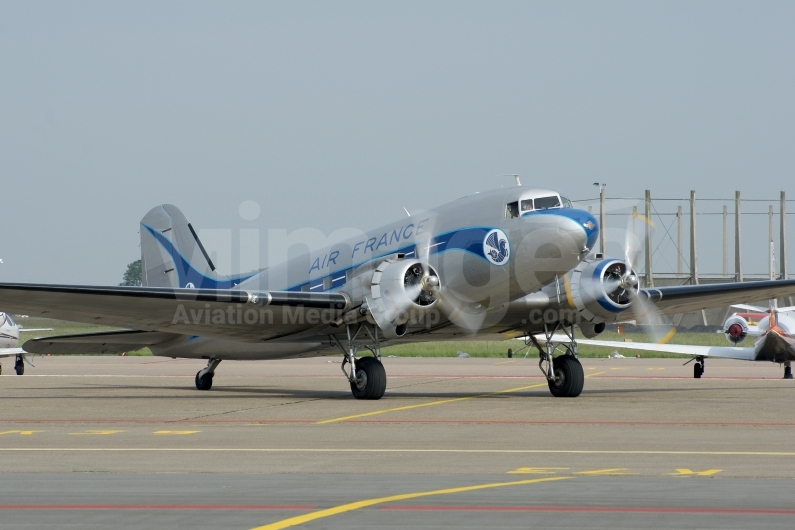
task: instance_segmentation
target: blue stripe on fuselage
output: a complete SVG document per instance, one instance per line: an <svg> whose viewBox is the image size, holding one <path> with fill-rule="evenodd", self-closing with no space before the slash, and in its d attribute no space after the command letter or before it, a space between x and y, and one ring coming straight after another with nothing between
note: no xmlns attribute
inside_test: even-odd
<svg viewBox="0 0 795 530"><path fill-rule="evenodd" d="M586 235L587 241L586 245L589 250L594 248L597 240L600 228L596 219L590 212L583 210L572 208L555 208L553 209L529 211L521 215L525 217L540 215L551 215L563 217L573 220L582 228Z"/></svg>
<svg viewBox="0 0 795 530"><path fill-rule="evenodd" d="M256 273L245 275L223 280L219 280L215 278L209 277L197 270L179 251L172 242L156 229L142 223L142 225L171 257L178 274L179 287L186 287L190 282L195 288L220 289L230 289L255 275Z"/></svg>

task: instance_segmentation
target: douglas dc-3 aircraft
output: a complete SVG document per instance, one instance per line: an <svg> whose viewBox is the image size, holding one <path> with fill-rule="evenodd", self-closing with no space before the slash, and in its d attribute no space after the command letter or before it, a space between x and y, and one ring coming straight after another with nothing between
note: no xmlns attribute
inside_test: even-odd
<svg viewBox="0 0 795 530"><path fill-rule="evenodd" d="M155 207L142 219L140 228L143 277L142 287L80 286L0 283L0 307L32 315L122 327L117 331L33 339L25 344L26 351L45 354L115 353L148 347L158 356L208 359L208 365L196 374L195 383L199 390L210 390L216 368L222 360L270 359L343 354L342 370L356 399L379 399L385 394L386 376L379 354L383 343L526 337L538 349L540 367L554 396L575 397L583 390L583 370L576 356L575 324L587 338L597 336L607 323L633 318L653 304L660 312L670 314L732 303L795 295L795 281L769 281L640 289L629 257L606 259L592 251L600 230L594 217L551 189L517 186L468 196L325 248L318 248L261 271L230 278L219 275L186 217L172 204ZM552 341L555 331L565 333L565 341ZM374 355L359 356L366 349ZM540 342L533 334L545 335Z"/></svg>

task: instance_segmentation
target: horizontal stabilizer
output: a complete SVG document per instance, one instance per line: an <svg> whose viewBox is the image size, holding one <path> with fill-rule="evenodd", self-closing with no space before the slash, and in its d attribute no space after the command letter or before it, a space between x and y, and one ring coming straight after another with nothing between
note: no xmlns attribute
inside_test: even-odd
<svg viewBox="0 0 795 530"><path fill-rule="evenodd" d="M30 353L64 355L95 354L116 354L129 351L135 351L145 347L165 343L179 336L178 334L163 332L151 332L132 330L117 330L115 331L64 335L28 340L24 345L24 350Z"/></svg>

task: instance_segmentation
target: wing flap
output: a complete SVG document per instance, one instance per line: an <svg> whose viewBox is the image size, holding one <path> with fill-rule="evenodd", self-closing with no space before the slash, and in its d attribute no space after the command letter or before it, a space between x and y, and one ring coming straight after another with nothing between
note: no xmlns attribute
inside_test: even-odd
<svg viewBox="0 0 795 530"><path fill-rule="evenodd" d="M180 335L166 332L147 332L135 330L114 330L116 331L64 335L32 339L25 342L23 346L24 350L31 353L62 355L96 353L108 354L139 350L146 347L164 343L181 336Z"/></svg>

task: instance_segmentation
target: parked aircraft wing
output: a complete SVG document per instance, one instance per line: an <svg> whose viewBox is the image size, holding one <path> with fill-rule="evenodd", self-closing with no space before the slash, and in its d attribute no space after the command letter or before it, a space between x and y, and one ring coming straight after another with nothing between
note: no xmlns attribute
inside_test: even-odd
<svg viewBox="0 0 795 530"><path fill-rule="evenodd" d="M31 353L63 355L93 353L111 354L138 350L150 346L165 343L182 335L164 332L153 332L133 330L115 330L113 331L64 335L32 339L24 343L24 350Z"/></svg>
<svg viewBox="0 0 795 530"><path fill-rule="evenodd" d="M577 339L578 344L616 348L659 352L695 356L713 357L734 359L751 361L755 359L755 355L754 348L744 347L699 346L691 345L665 344L630 342L623 342L583 339Z"/></svg>
<svg viewBox="0 0 795 530"><path fill-rule="evenodd" d="M11 356L22 355L27 352L21 348L17 347L18 348L0 348L0 357Z"/></svg>
<svg viewBox="0 0 795 530"><path fill-rule="evenodd" d="M351 301L345 294L337 293L288 292L282 291L261 292L236 290L160 288L154 287L111 287L0 283L0 305L8 310L44 317L128 328L145 331L160 331L250 342L256 342L293 334L332 321L350 307Z"/></svg>
<svg viewBox="0 0 795 530"><path fill-rule="evenodd" d="M674 314L695 311L707 308L733 305L740 301L753 301L791 296L795 296L795 280L767 280L749 282L675 286L654 288L646 288L642 290L663 314Z"/></svg>

